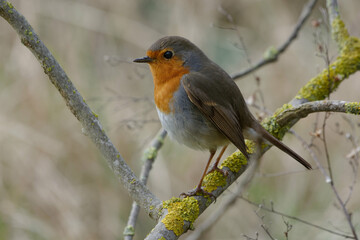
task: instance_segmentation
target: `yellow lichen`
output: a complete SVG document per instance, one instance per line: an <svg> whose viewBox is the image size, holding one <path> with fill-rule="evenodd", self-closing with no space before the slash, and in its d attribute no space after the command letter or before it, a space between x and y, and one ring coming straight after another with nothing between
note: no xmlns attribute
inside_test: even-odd
<svg viewBox="0 0 360 240"><path fill-rule="evenodd" d="M277 119L278 116L283 113L287 110L292 108L294 107L290 104L284 104L282 107L278 108L272 116L265 119L264 120L262 123L262 125L267 131L278 139L281 140L285 134L289 129L289 126L280 126L282 125L278 124ZM261 148L263 149L267 146L266 144L262 144Z"/></svg>
<svg viewBox="0 0 360 240"><path fill-rule="evenodd" d="M284 111L292 108L294 107L290 104L287 103L285 104L281 107L276 110L273 116L274 117L275 117L280 114L284 112Z"/></svg>
<svg viewBox="0 0 360 240"><path fill-rule="evenodd" d="M345 105L345 109L346 113L357 114L355 115L360 115L360 103L358 102L354 102L350 103L346 103Z"/></svg>
<svg viewBox="0 0 360 240"><path fill-rule="evenodd" d="M337 17L332 21L331 25L332 33L334 39L338 44L341 50L343 48L346 43L346 39L347 41L349 37L349 34L346 28L344 22L339 18L341 17Z"/></svg>
<svg viewBox="0 0 360 240"><path fill-rule="evenodd" d="M296 97L298 99L306 99L309 101L323 100L325 98L338 87L340 83L350 75L354 73L360 69L360 43L359 39L354 37L350 37L348 32L344 24L340 18L335 18L332 24L333 39L337 42L340 50L340 54L335 61L331 64L325 69L317 76L312 79L299 91Z"/></svg>
<svg viewBox="0 0 360 240"><path fill-rule="evenodd" d="M12 9L14 8L12 4L13 3L11 3L7 1L6 3L9 8Z"/></svg>
<svg viewBox="0 0 360 240"><path fill-rule="evenodd" d="M92 112L92 113L95 118L98 118L98 115L94 112Z"/></svg>
<svg viewBox="0 0 360 240"><path fill-rule="evenodd" d="M174 231L175 235L180 236L184 231L184 221L190 222L191 226L198 217L199 213L199 207L198 203L196 199L192 197L188 197L183 199L173 197L169 200L163 202L163 208L168 210L168 214L161 221L165 226L169 230Z"/></svg>
<svg viewBox="0 0 360 240"><path fill-rule="evenodd" d="M203 180L203 184L202 185L204 190L209 193L217 189L218 187L222 187L226 185L226 178L223 174L218 171L213 171L205 176Z"/></svg>
<svg viewBox="0 0 360 240"><path fill-rule="evenodd" d="M145 154L145 158L148 159L155 159L157 155L157 151L155 147L150 147L146 150Z"/></svg>
<svg viewBox="0 0 360 240"><path fill-rule="evenodd" d="M273 46L270 46L265 52L263 56L265 58L263 59L269 60L276 59L279 53L278 54L278 49Z"/></svg>
<svg viewBox="0 0 360 240"><path fill-rule="evenodd" d="M164 138L160 136L158 136L157 141L159 141L162 145L164 142Z"/></svg>
<svg viewBox="0 0 360 240"><path fill-rule="evenodd" d="M52 71L52 67L47 67L46 70L47 74L48 73Z"/></svg>
<svg viewBox="0 0 360 240"><path fill-rule="evenodd" d="M228 168L233 172L235 173L239 171L243 168L247 166L248 162L246 158L240 151L237 151L231 155L224 160L220 167L222 169L223 167L227 167ZM253 153L255 149L255 145L254 142L247 140L245 142L247 147L247 151L250 155L251 154Z"/></svg>
<svg viewBox="0 0 360 240"><path fill-rule="evenodd" d="M134 236L135 234L135 230L133 226L129 225L127 226L126 226L124 230L123 235L128 236Z"/></svg>

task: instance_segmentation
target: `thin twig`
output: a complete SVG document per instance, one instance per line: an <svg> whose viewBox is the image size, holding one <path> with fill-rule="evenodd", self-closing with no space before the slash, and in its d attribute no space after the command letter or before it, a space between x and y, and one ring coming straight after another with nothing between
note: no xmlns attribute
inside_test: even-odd
<svg viewBox="0 0 360 240"><path fill-rule="evenodd" d="M337 189L335 187L333 182L331 182L330 185L344 213L350 227L353 234L353 239L359 240L353 224L352 222L351 215L346 208L346 207L339 194L338 193Z"/></svg>
<svg viewBox="0 0 360 240"><path fill-rule="evenodd" d="M275 240L273 236L271 234L267 227L263 224L261 224L261 226L270 238L270 239Z"/></svg>
<svg viewBox="0 0 360 240"><path fill-rule="evenodd" d="M259 235L257 231L256 234L255 232L256 238L254 238L250 237L245 234L242 234L243 237L247 240L258 240Z"/></svg>
<svg viewBox="0 0 360 240"><path fill-rule="evenodd" d="M244 52L245 54L246 60L250 68L252 65L252 64L251 60L250 55L246 46L244 39L241 34L239 28L234 21L234 20L231 14L225 10L221 5L219 8L218 8L221 13L225 15L227 19L232 25L231 29L235 30L236 33L240 42L241 48Z"/></svg>
<svg viewBox="0 0 360 240"><path fill-rule="evenodd" d="M345 205L345 207L351 198L354 188L355 185L357 181L357 178L359 166L359 152L360 148L357 143L357 141L352 134L348 133L345 136L351 143L354 150L353 149L353 154L352 154L348 157L350 158L349 163L352 169L353 173L353 180L349 187L350 190L348 195L344 202ZM355 130L354 124L349 120L349 119L344 117L344 119L348 122L351 127L354 132Z"/></svg>
<svg viewBox="0 0 360 240"><path fill-rule="evenodd" d="M323 137L324 147L326 154L326 159L327 159L330 177L330 181L328 182L330 185L338 201L347 220L354 237L354 239L358 239L354 226L352 222L351 215L348 211L345 203L341 198L335 186L335 184L332 175L332 170L330 162L330 159L327 146L327 142L325 136L325 128L327 117L328 116L325 116L323 126Z"/></svg>
<svg viewBox="0 0 360 240"><path fill-rule="evenodd" d="M289 37L280 47L275 50L273 55L271 57L260 60L260 61L248 69L245 70L241 72L237 73L231 75L234 80L235 80L255 71L256 70L265 65L273 62L277 60L277 59L289 46L296 38L299 32L310 15L314 7L317 2L317 0L310 0L304 7L296 25L293 31Z"/></svg>
<svg viewBox="0 0 360 240"><path fill-rule="evenodd" d="M149 175L150 171L152 168L153 162L155 161L158 152L162 146L167 133L164 129L161 129L156 135L149 147L146 149L144 154L145 158L139 178L142 183L146 185ZM135 228L138 216L140 210L140 206L134 201L132 205L132 208L129 217L127 225L124 230L123 234L124 236L124 240L132 240L134 236L135 232Z"/></svg>
<svg viewBox="0 0 360 240"><path fill-rule="evenodd" d="M354 226L352 222L351 215L346 208L346 207L337 190L335 187L333 179L331 177L330 185L340 205L349 225L354 237L354 239L358 240L358 237ZM332 24L334 20L340 16L338 9L338 5L337 0L327 0L327 7L329 14L329 18L330 24ZM326 157L327 155L328 165L330 162L329 158L327 153ZM329 164L329 171L331 175L331 167ZM329 94L330 96L331 89L329 89ZM332 29L332 30L334 34L335 29ZM336 41L340 40L335 37ZM325 117L324 122L325 124L326 119ZM326 143L326 139L324 139L325 144ZM329 84L329 87L331 87L331 84ZM327 151L327 148L325 148L325 151ZM330 81L330 76L329 79Z"/></svg>
<svg viewBox="0 0 360 240"><path fill-rule="evenodd" d="M294 216L288 215L273 209L273 207L271 208L266 207L262 204L260 204L253 202L246 198L242 196L239 197L246 202L259 208L268 212L269 212L297 221L313 227L330 233L336 235L347 238L354 239L356 239L352 236L337 232L312 223Z"/></svg>
<svg viewBox="0 0 360 240"><path fill-rule="evenodd" d="M325 114L323 123L322 128L322 139L324 147L325 154L327 162L329 175L329 179L330 183L334 181L333 177L333 173L331 165L330 156L327 144L326 135L326 122L329 117L329 115L327 111Z"/></svg>
<svg viewBox="0 0 360 240"><path fill-rule="evenodd" d="M286 232L285 230L284 234L286 238L286 240L289 240L289 233L292 229L293 225L292 227L292 224L284 219L284 218L283 216L283 221L286 227Z"/></svg>
<svg viewBox="0 0 360 240"><path fill-rule="evenodd" d="M301 141L303 146L308 152L312 158L315 162L317 166L317 169L319 169L321 173L325 176L325 179L330 179L330 178L322 165L316 154L312 149L312 145L308 144L302 137L294 132L292 132L293 135Z"/></svg>

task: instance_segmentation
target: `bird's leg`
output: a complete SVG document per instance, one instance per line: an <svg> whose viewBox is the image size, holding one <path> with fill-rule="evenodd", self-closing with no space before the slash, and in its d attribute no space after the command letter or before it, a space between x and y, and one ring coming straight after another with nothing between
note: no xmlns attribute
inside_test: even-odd
<svg viewBox="0 0 360 240"><path fill-rule="evenodd" d="M210 150L210 156L208 160L207 164L200 180L196 188L191 191L187 193L181 193L180 196L188 197L193 196L198 194L196 193L202 193L206 195L209 195L210 197L214 197L211 193L207 192L201 188L203 181L204 178L207 173L207 171L212 160L216 152L216 150Z"/></svg>
<svg viewBox="0 0 360 240"><path fill-rule="evenodd" d="M210 169L208 173L210 173L214 171L217 171L221 173L225 176L229 175L228 174L228 172L222 169L218 168L218 164L220 161L228 145L225 145L222 149L217 158L214 164Z"/></svg>

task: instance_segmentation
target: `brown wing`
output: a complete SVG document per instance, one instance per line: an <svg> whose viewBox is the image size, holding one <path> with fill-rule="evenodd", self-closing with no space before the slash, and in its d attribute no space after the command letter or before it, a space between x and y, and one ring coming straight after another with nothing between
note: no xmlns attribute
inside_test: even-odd
<svg viewBox="0 0 360 240"><path fill-rule="evenodd" d="M225 80L221 82L221 86L218 86L219 82L209 79L200 73L191 73L185 75L182 80L182 84L190 100L216 127L220 131L248 158L247 149L242 131L241 123L235 110L234 105L220 98L226 98L226 94L230 94L228 91L234 92L232 88L237 88L236 85L229 84L229 82ZM211 96L214 96L221 99L221 100L214 101Z"/></svg>

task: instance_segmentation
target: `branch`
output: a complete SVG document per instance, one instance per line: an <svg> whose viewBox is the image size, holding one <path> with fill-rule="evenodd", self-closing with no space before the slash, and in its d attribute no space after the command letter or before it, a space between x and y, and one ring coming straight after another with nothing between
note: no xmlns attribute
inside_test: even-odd
<svg viewBox="0 0 360 240"><path fill-rule="evenodd" d="M277 121L280 126L283 126L292 121L307 117L308 114L318 112L339 112L358 115L360 114L360 102L350 102L334 100L325 100L323 101L317 101L301 104L295 107L286 109L277 116Z"/></svg>
<svg viewBox="0 0 360 240"><path fill-rule="evenodd" d="M89 107L85 101L54 57L40 39L26 19L16 10L10 2L4 0L0 0L0 14L17 32L22 42L34 55L40 63L43 68L45 73L64 99L66 104L74 115L82 125L83 131L94 143L100 151L110 167L118 178L123 186L127 189L132 198L153 218L157 219L159 210L155 208L161 203L159 199L147 189L145 185L139 181L128 166L106 134L99 121L97 115Z"/></svg>
<svg viewBox="0 0 360 240"><path fill-rule="evenodd" d="M315 5L317 2L317 0L310 0L304 7L295 27L293 31L289 37L280 47L276 49L273 47L269 48L264 55L266 55L266 56L253 66L241 72L232 74L231 77L235 80L255 71L261 67L270 63L277 61L278 57L283 53L296 38L301 29L313 10Z"/></svg>
<svg viewBox="0 0 360 240"><path fill-rule="evenodd" d="M296 105L306 102L322 100L328 96L332 92L336 90L340 83L351 75L360 70L360 40L357 38L349 35L344 23L333 9L330 13L330 19L333 19L331 23L332 36L339 48L339 55L336 60L332 63L317 76L310 80L297 94L295 98L291 102L291 104ZM328 4L328 6L337 6L337 4ZM334 1L328 1L329 3Z"/></svg>
<svg viewBox="0 0 360 240"><path fill-rule="evenodd" d="M146 149L144 154L145 158L144 164L141 171L140 176L140 181L144 184L146 185L152 165L156 158L159 150L162 146L167 133L164 129L161 129L154 139L153 140L149 147ZM140 206L134 201L132 205L132 208L129 217L127 225L124 230L124 240L132 240L135 233L135 227L138 215L140 210Z"/></svg>
<svg viewBox="0 0 360 240"><path fill-rule="evenodd" d="M328 0L326 1L327 5L327 11L328 9L330 23L332 23L336 18L340 17L338 6L338 4L336 0Z"/></svg>

